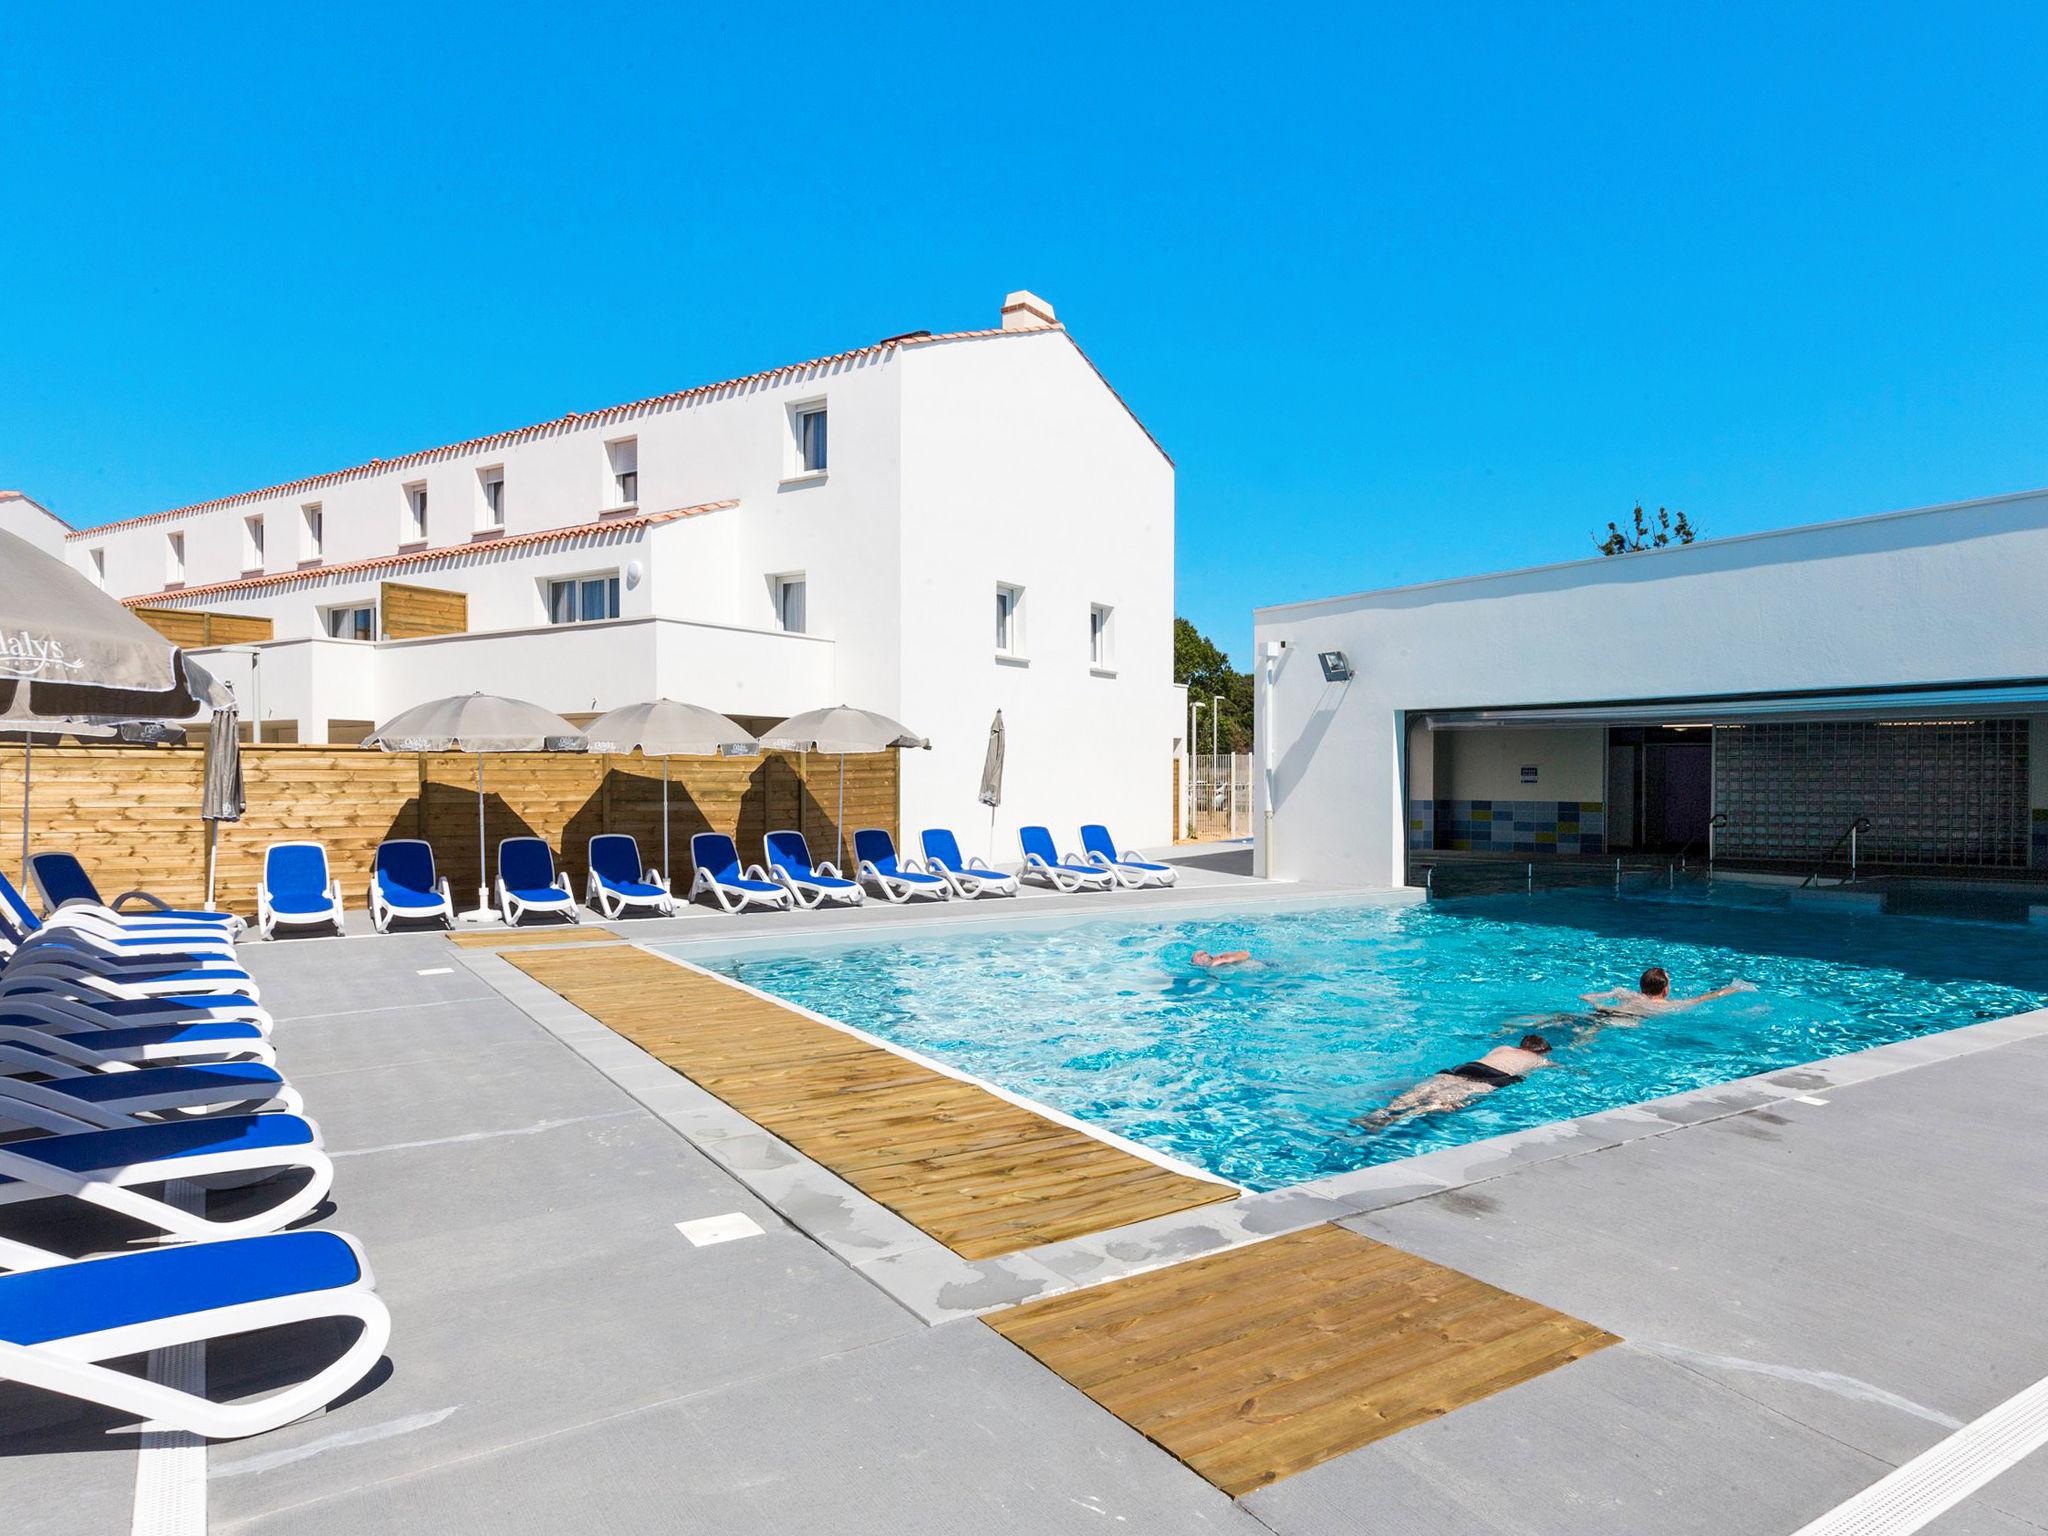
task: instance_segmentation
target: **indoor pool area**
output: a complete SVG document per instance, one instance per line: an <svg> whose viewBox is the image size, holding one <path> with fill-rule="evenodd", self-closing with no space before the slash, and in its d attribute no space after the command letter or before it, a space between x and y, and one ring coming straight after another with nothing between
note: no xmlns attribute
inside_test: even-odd
<svg viewBox="0 0 2048 1536"><path fill-rule="evenodd" d="M1726 884L1710 899L1563 890L1404 906L1342 905L982 928L944 927L712 954L688 950L695 963L1252 1190L1268 1190L2038 1008L2048 999L2048 949L2029 928L1791 907L1784 893ZM1534 1031L1548 1040L1552 1066L1452 1113L1420 1116L1369 1132L1355 1122L1417 1082ZM1647 967L1665 967L1681 1000L1740 980L1755 988L1640 1020L1602 1011L1583 996L1634 984ZM1211 972L1192 963L1195 952L1250 951L1254 963Z"/></svg>

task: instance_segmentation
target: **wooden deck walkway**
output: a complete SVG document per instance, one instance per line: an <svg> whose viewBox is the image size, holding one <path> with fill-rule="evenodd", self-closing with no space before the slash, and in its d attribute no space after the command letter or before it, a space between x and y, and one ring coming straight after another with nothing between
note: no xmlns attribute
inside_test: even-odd
<svg viewBox="0 0 2048 1536"><path fill-rule="evenodd" d="M447 934L448 939L458 947L484 949L576 944L613 943L623 942L617 934L602 928L575 925L528 929L488 929L475 932Z"/></svg>
<svg viewBox="0 0 2048 1536"><path fill-rule="evenodd" d="M506 955L507 960L965 1258L984 1259L1236 1196L1233 1187L1182 1176L1107 1143L816 1021L726 981L634 948Z"/></svg>
<svg viewBox="0 0 2048 1536"><path fill-rule="evenodd" d="M1619 1340L1594 1326L1339 1227L1320 1227L1018 1307L982 1320L1234 1497L1514 1385Z"/></svg>

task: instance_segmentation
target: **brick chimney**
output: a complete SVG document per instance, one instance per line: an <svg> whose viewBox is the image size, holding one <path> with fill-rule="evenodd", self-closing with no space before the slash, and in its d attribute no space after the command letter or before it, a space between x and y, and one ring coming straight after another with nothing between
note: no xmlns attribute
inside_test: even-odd
<svg viewBox="0 0 2048 1536"><path fill-rule="evenodd" d="M1003 330L1026 330L1057 324L1056 315L1051 304L1029 291L1019 290L1007 294L1003 302L1001 313L1001 325Z"/></svg>

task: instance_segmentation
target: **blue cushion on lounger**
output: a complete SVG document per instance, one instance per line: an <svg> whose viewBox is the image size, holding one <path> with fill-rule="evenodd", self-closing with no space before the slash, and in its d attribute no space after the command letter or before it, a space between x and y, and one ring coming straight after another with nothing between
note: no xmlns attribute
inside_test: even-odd
<svg viewBox="0 0 2048 1536"><path fill-rule="evenodd" d="M4 1144L5 1152L74 1172L159 1160L217 1153L312 1145L311 1125L297 1115L278 1113L203 1116L165 1123L20 1140Z"/></svg>
<svg viewBox="0 0 2048 1536"><path fill-rule="evenodd" d="M58 907L71 900L83 900L96 905L107 905L80 861L72 853L42 852L30 856L35 877L47 900ZM123 913L124 918L155 922L178 921L218 925L234 923L232 914L195 910L168 910L151 907L143 911Z"/></svg>
<svg viewBox="0 0 2048 1536"><path fill-rule="evenodd" d="M87 1074L43 1083L43 1088L84 1103L103 1104L160 1093L172 1093L219 1088L225 1092L246 1089L251 1099L282 1086L284 1081L274 1068L256 1063L221 1063L197 1065L170 1065L136 1070Z"/></svg>
<svg viewBox="0 0 2048 1536"><path fill-rule="evenodd" d="M261 1042L265 1037L255 1024L239 1021L207 1021L201 1022L160 1024L118 1029L90 1029L62 1034L61 1038L100 1052L110 1052L151 1045L176 1044L219 1044L224 1047L241 1042ZM33 1020L0 1018L0 1022L13 1022L35 1028L48 1028L46 1024Z"/></svg>
<svg viewBox="0 0 2048 1536"><path fill-rule="evenodd" d="M272 909L282 913L311 913L328 911L333 904L325 848L315 842L272 845L266 852L263 881Z"/></svg>
<svg viewBox="0 0 2048 1536"><path fill-rule="evenodd" d="M356 1252L338 1235L322 1231L303 1231L167 1247L0 1276L0 1339L23 1346L224 1307L349 1285L361 1278Z"/></svg>
<svg viewBox="0 0 2048 1536"><path fill-rule="evenodd" d="M376 851L374 874L379 894L386 903L395 909L419 908L438 909L444 901L437 888L437 875L431 846L418 839L395 839L380 843Z"/></svg>

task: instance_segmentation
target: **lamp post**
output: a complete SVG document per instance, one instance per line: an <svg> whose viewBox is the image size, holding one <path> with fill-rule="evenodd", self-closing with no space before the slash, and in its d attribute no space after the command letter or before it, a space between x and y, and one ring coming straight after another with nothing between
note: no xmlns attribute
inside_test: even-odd
<svg viewBox="0 0 2048 1536"><path fill-rule="evenodd" d="M1217 758L1220 754L1219 737L1220 707L1224 697L1220 695L1213 695L1211 702L1212 751L1211 758L1212 786L1216 780Z"/></svg>
<svg viewBox="0 0 2048 1536"><path fill-rule="evenodd" d="M1189 766L1187 793L1187 833L1191 838L1196 830L1195 821L1198 804L1198 798L1196 785L1198 714L1206 705L1199 701L1191 701L1189 709L1189 724L1187 753Z"/></svg>

